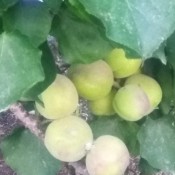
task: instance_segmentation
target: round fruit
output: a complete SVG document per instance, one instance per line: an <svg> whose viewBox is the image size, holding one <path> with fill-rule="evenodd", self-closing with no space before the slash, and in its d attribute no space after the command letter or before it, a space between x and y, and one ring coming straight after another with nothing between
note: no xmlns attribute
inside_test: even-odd
<svg viewBox="0 0 175 175"><path fill-rule="evenodd" d="M98 138L97 139L89 152L86 157L86 166L88 171L90 175L123 175L125 171L129 164L129 160L130 158L128 150L126 146L123 142L123 141L116 137L108 135L105 135Z"/></svg>
<svg viewBox="0 0 175 175"><path fill-rule="evenodd" d="M68 116L72 114L76 109L78 105L78 94L76 89L74 85L66 76L58 74L56 77L55 81L44 91L40 94L41 100L43 102L43 106L37 102L34 104L36 104L36 108L40 114L49 119L56 119Z"/></svg>
<svg viewBox="0 0 175 175"><path fill-rule="evenodd" d="M150 105L149 100L147 96L143 90L137 85L127 85L119 89L114 98L113 105L114 109L119 116L126 120L131 121L136 121L140 119L146 115L150 110L151 106Z"/></svg>
<svg viewBox="0 0 175 175"><path fill-rule="evenodd" d="M137 72L140 67L142 63L142 60L138 58L126 58L125 53L123 49L121 49L115 48L117 49L112 50L112 52L110 53L105 61L108 63L114 73L114 77L117 78L124 78L129 76Z"/></svg>
<svg viewBox="0 0 175 175"><path fill-rule="evenodd" d="M72 162L77 161L84 157L86 153L87 149L85 149L91 145L92 145L93 139L93 135L91 129L84 119L74 116L70 116L68 117L62 118L58 120L56 120L49 124L46 131L45 136L44 142L46 147L48 150L55 158L65 162Z"/></svg>
<svg viewBox="0 0 175 175"><path fill-rule="evenodd" d="M80 96L88 100L96 100L101 98L107 95L111 90L113 83L113 74L111 69L106 62L105 62L101 60L88 64L79 64L71 66L69 70L68 71L68 75L75 85Z"/></svg>
<svg viewBox="0 0 175 175"><path fill-rule="evenodd" d="M160 102L161 102L162 96L162 91L160 86L157 81L153 79L153 78L143 74L137 74L135 75L134 75L130 77L126 80L125 85L131 84L135 84L141 87L147 95L151 105L152 109L155 109Z"/></svg>
<svg viewBox="0 0 175 175"><path fill-rule="evenodd" d="M114 89L112 89L110 93L104 97L103 97L100 99L93 101L89 101L89 108L92 113L93 114L99 116L103 116L107 115L106 116L114 114L115 112L113 108L113 105L112 105L114 97L117 91Z"/></svg>

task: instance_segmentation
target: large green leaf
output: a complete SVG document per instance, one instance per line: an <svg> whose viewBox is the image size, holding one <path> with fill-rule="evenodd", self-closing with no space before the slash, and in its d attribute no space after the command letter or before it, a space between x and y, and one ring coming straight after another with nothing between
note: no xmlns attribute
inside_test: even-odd
<svg viewBox="0 0 175 175"><path fill-rule="evenodd" d="M51 27L52 17L49 12L48 8L42 3L38 1L34 0L29 1L21 0L18 4L8 10L3 16L4 29L7 31L19 30L22 34L26 35L30 39L31 43L37 46L46 41L49 32Z"/></svg>
<svg viewBox="0 0 175 175"><path fill-rule="evenodd" d="M173 105L171 106L175 107L175 100L174 101L175 97L175 31L168 39L167 41L165 50L166 52L168 62L172 65L173 71L172 69L173 81L173 90L174 94L173 95L173 99L172 101ZM174 107L173 111L174 113L175 109Z"/></svg>
<svg viewBox="0 0 175 175"><path fill-rule="evenodd" d="M3 11L7 10L10 6L12 6L20 0L0 0L0 15Z"/></svg>
<svg viewBox="0 0 175 175"><path fill-rule="evenodd" d="M40 81L43 81L44 77L43 70L41 64L41 51L40 51L32 46L27 39L27 38L18 33L4 33L0 35L0 100L0 110L4 109L5 108L9 105L17 101L22 96L25 91L29 89L33 86Z"/></svg>
<svg viewBox="0 0 175 175"><path fill-rule="evenodd" d="M151 57L154 52L159 48L160 44L170 36L173 32L175 28L175 0L164 1L166 0L134 0L130 1L126 0L112 0L108 1L104 0L79 0L84 6L87 11L91 14L95 16L102 21L106 29L106 34L108 38L114 41L132 49L138 53L141 57L146 58Z"/></svg>
<svg viewBox="0 0 175 175"><path fill-rule="evenodd" d="M16 171L17 174L22 175L56 175L58 171L60 168L61 163L50 155L50 154L45 147L42 141L37 138L27 130L19 129L14 133L14 134L8 137L4 140L1 142L0 147L2 151L5 162Z"/></svg>
<svg viewBox="0 0 175 175"><path fill-rule="evenodd" d="M24 95L22 99L29 100L36 100L37 96L49 86L54 80L56 76L56 72L57 74L55 63L53 57L49 48L48 47L47 43L46 43L41 46L42 51L41 64L42 64L45 76L45 77L44 81L38 83L33 87L27 91Z"/></svg>
<svg viewBox="0 0 175 175"><path fill-rule="evenodd" d="M166 65L167 61L167 58L165 52L165 47L166 45L164 41L157 50L153 53L152 57L160 59L161 62Z"/></svg>
<svg viewBox="0 0 175 175"><path fill-rule="evenodd" d="M141 158L139 164L139 168L142 175L152 175L158 172L158 170L153 168L153 167L149 165L147 161Z"/></svg>
<svg viewBox="0 0 175 175"><path fill-rule="evenodd" d="M81 19L85 21L88 21L92 19L90 19L90 15L88 15L88 14L85 10L81 3L77 0L69 0L65 1L65 2L70 11L72 12Z"/></svg>
<svg viewBox="0 0 175 175"><path fill-rule="evenodd" d="M58 12L61 5L63 1L61 0L43 0L43 1L47 6L53 13L57 13Z"/></svg>
<svg viewBox="0 0 175 175"><path fill-rule="evenodd" d="M140 143L140 156L147 160L149 164L155 168L167 171L175 171L175 146L174 148L175 142L175 125L174 120L167 116L163 118L156 120L148 119L145 123L141 128L138 134L138 138Z"/></svg>
<svg viewBox="0 0 175 175"><path fill-rule="evenodd" d="M175 67L175 58L174 60L175 56L175 32L167 39L166 44L166 49L165 47L166 54L169 60L173 62L173 63Z"/></svg>
<svg viewBox="0 0 175 175"><path fill-rule="evenodd" d="M2 18L0 16L0 35L3 31L3 27Z"/></svg>
<svg viewBox="0 0 175 175"><path fill-rule="evenodd" d="M166 43L166 48L165 49L168 61L171 63L175 71L175 31L168 39Z"/></svg>
<svg viewBox="0 0 175 175"><path fill-rule="evenodd" d="M149 59L144 62L143 72L146 74L147 74L157 80L161 87L163 96L160 104L160 108L164 115L169 114L172 109L172 107L174 104L175 94L174 81L173 68L171 64L169 63L169 59L166 65L162 64L159 59Z"/></svg>
<svg viewBox="0 0 175 175"><path fill-rule="evenodd" d="M84 63L91 62L95 60L104 58L113 47L111 45L107 39L102 34L97 25L91 21L86 21L82 20L66 9L62 9L58 16L54 19L54 23L52 33L58 40L60 51L68 63L73 63L80 62Z"/></svg>
<svg viewBox="0 0 175 175"><path fill-rule="evenodd" d="M90 123L90 127L92 128L93 134L95 139L100 136L105 135L111 135L116 136L123 140L126 144L128 146L129 150L131 153L136 155L139 151L139 147L137 139L137 134L139 127L136 123L132 122L127 122L122 120L116 116L106 117L102 116L104 117L100 117Z"/></svg>

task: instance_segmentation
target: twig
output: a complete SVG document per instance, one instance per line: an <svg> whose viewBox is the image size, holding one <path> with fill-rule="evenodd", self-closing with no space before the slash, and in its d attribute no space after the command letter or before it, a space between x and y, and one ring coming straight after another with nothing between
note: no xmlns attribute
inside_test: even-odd
<svg viewBox="0 0 175 175"><path fill-rule="evenodd" d="M18 121L13 115L11 111L7 110L5 111L0 113L0 141L4 138L12 133L14 129L21 126L21 122Z"/></svg>
<svg viewBox="0 0 175 175"><path fill-rule="evenodd" d="M70 65L67 63L65 61L62 57L59 52L58 46L58 42L57 42L56 38L50 35L49 35L47 39L48 43L48 45L52 54L54 59L55 59L55 63L62 74L66 74L67 72L67 70Z"/></svg>
<svg viewBox="0 0 175 175"><path fill-rule="evenodd" d="M13 114L15 118L21 121L23 125L27 128L35 135L42 140L44 139L44 135L42 131L40 130L42 129L39 129L37 120L36 119L34 115L32 115L25 111L25 110L22 105L23 104L17 103L12 105L11 105L9 109Z"/></svg>

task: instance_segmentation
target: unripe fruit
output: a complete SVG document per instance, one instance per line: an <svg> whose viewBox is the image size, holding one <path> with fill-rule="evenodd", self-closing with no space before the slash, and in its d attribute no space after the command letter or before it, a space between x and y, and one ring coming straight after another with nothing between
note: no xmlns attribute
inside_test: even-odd
<svg viewBox="0 0 175 175"><path fill-rule="evenodd" d="M92 144L93 140L93 135L91 129L84 119L74 116L71 116L63 118L56 120L49 124L46 131L45 136L44 142L46 147L51 154L57 159L67 162L72 162L77 161L84 157L86 153L86 147L87 147Z"/></svg>
<svg viewBox="0 0 175 175"><path fill-rule="evenodd" d="M112 71L108 65L107 63L102 60L101 60L88 64L82 64L72 65L68 71L68 75L73 82L76 87L78 92L80 96L88 100L96 100L101 98L107 95L111 90L113 83L113 75Z"/></svg>
<svg viewBox="0 0 175 175"><path fill-rule="evenodd" d="M116 137L108 135L105 135L98 138L97 139L89 152L86 157L86 166L88 171L90 175L123 175L125 171L129 164L129 160L130 158L128 150L126 146L123 142L123 141Z"/></svg>
<svg viewBox="0 0 175 175"><path fill-rule="evenodd" d="M153 79L153 78L143 74L137 74L135 75L134 75L130 77L126 80L125 85L131 84L135 84L141 87L144 91L148 97L149 100L151 105L152 109L155 109L160 102L161 102L162 96L162 91L160 86L157 81Z"/></svg>
<svg viewBox="0 0 175 175"><path fill-rule="evenodd" d="M119 116L126 120L131 121L136 121L140 119L146 115L150 110L151 106L148 98L144 91L137 85L127 85L119 89L114 98L113 105L114 109Z"/></svg>
<svg viewBox="0 0 175 175"><path fill-rule="evenodd" d="M108 63L114 73L114 77L117 78L124 78L129 76L137 72L140 67L142 63L142 60L138 58L126 58L125 53L123 49L119 49L117 48L113 50L112 51L109 55L105 61Z"/></svg>
<svg viewBox="0 0 175 175"><path fill-rule="evenodd" d="M43 92L42 92L40 96L44 106L40 105L37 101L35 104L36 104L36 108L41 115L48 119L56 119L68 116L72 114L76 109L78 105L78 94L76 89L74 85L66 76L58 74L56 77L55 81Z"/></svg>
<svg viewBox="0 0 175 175"><path fill-rule="evenodd" d="M115 95L117 91L114 89L112 89L110 93L107 95L106 96L94 101L89 101L89 108L92 114L99 116L104 116L113 115L115 112L113 106L113 100Z"/></svg>

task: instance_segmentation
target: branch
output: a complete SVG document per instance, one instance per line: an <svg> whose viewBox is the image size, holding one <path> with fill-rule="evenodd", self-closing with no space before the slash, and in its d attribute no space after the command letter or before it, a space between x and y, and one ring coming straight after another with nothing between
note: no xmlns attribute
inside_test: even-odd
<svg viewBox="0 0 175 175"><path fill-rule="evenodd" d="M44 134L40 128L39 130L38 122L35 116L30 114L27 112L26 112L21 103L18 103L11 105L9 109L13 114L16 119L20 120L23 125L27 128L35 135L42 140L44 139Z"/></svg>

